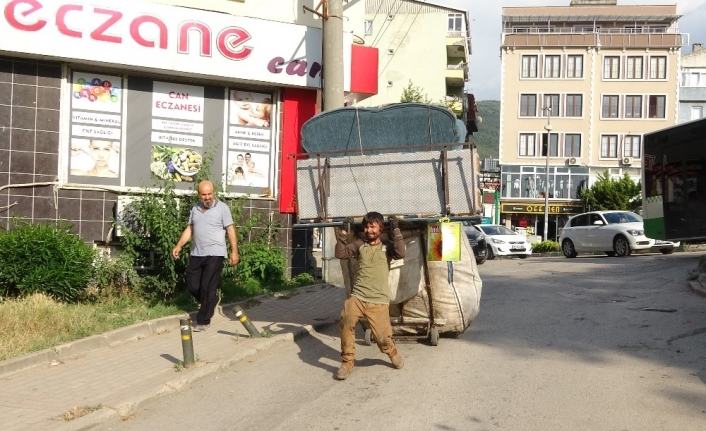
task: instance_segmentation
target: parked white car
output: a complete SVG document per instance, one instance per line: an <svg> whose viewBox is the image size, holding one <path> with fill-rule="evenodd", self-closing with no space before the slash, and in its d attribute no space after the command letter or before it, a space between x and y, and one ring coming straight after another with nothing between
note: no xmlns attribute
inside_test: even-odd
<svg viewBox="0 0 706 431"><path fill-rule="evenodd" d="M526 258L532 254L532 247L526 236L518 234L502 225L493 225L482 224L474 226L482 231L485 235L488 246L488 259L492 259L498 256L517 256L520 258Z"/></svg>
<svg viewBox="0 0 706 431"><path fill-rule="evenodd" d="M596 211L577 215L569 219L561 231L559 241L563 254L568 258L574 258L579 252L603 252L609 256L617 256L622 257L630 255L633 251L642 250L650 250L655 244L654 240L645 236L642 217L632 212L626 211Z"/></svg>

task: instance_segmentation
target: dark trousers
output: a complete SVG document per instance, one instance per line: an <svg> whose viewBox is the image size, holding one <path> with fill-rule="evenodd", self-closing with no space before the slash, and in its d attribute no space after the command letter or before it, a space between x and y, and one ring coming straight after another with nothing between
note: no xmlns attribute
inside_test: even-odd
<svg viewBox="0 0 706 431"><path fill-rule="evenodd" d="M190 256L189 263L186 276L187 288L200 304L200 308L197 315L197 324L206 325L210 324L217 302L217 290L220 285L221 279L220 278L224 263L224 257L220 256Z"/></svg>

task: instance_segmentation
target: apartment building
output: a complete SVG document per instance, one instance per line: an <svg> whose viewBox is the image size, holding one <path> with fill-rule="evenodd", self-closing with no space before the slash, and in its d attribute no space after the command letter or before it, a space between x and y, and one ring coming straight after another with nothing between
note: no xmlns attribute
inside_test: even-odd
<svg viewBox="0 0 706 431"><path fill-rule="evenodd" d="M706 51L701 43L694 43L692 46L692 51L682 56L681 63L681 79L679 93L679 123L687 122L704 118L704 110L706 107Z"/></svg>
<svg viewBox="0 0 706 431"><path fill-rule="evenodd" d="M422 90L433 103L444 101L459 117L464 114L464 106L468 107L465 85L468 80L468 69L471 44L468 14L465 10L455 8L432 1L402 0L365 0L364 28L362 36L365 46L376 47L379 55L378 94L358 103L361 106L376 106L400 102L404 89L411 83Z"/></svg>
<svg viewBox="0 0 706 431"><path fill-rule="evenodd" d="M282 227L280 238L289 258L290 271L295 274L310 268L306 260L309 236L292 228L296 220L295 177L291 154L302 152L299 133L302 124L317 113L322 69L322 34L320 18L312 12L319 0L158 0L18 0L5 3L0 18L0 202L0 229L12 227L14 217L33 223L67 219L84 242L114 244L120 231L113 224L128 193L142 191L159 180L172 181L176 190L193 191L193 169L179 173L174 166L174 154L212 156L211 171L214 180L221 180L229 196L247 197L246 213L262 213ZM356 2L345 2L343 57L345 96L359 99L376 92L378 74L375 49L354 43L353 33L364 28L363 7Z"/></svg>
<svg viewBox="0 0 706 431"><path fill-rule="evenodd" d="M618 5L616 0L572 0L568 6L546 7L507 7L502 9L501 71L502 77L499 157L501 165L501 219L508 225L531 228L538 233L544 232L545 197L548 199L548 238L554 238L570 215L584 211L584 204L577 198L578 190L593 183L597 174L606 171L613 177L627 173L636 180L640 179L641 134L676 124L678 107L680 49L688 37L678 31L676 5Z"/></svg>

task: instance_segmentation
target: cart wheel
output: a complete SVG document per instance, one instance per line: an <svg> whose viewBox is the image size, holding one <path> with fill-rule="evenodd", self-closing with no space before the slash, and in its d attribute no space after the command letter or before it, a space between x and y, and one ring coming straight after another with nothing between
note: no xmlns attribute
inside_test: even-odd
<svg viewBox="0 0 706 431"><path fill-rule="evenodd" d="M433 327L431 328L430 341L432 346L437 346L439 341L439 331L437 327Z"/></svg>
<svg viewBox="0 0 706 431"><path fill-rule="evenodd" d="M372 336L371 329L367 329L365 330L364 341L365 345L369 346L372 345Z"/></svg>

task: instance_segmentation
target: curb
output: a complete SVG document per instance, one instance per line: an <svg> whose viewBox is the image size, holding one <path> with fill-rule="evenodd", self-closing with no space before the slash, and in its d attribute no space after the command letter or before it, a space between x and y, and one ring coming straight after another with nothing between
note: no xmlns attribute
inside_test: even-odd
<svg viewBox="0 0 706 431"><path fill-rule="evenodd" d="M195 318L197 311L186 314L177 314L156 319L140 322L104 333L83 338L50 348L0 361L0 378L8 375L42 365L46 365L54 361L62 361L103 348L116 346L128 342L141 340L151 335L158 334L164 331L169 331L179 328L179 319L188 318ZM233 315L231 309L236 305L240 305L245 310L261 304L273 301L285 296L287 292L330 286L330 283L318 283L281 292L261 295L231 304L218 305L215 312L220 312L222 316Z"/></svg>
<svg viewBox="0 0 706 431"><path fill-rule="evenodd" d="M183 371L184 374L166 383L137 394L113 407L105 406L87 415L72 421L59 428L58 431L84 431L92 429L98 426L113 423L117 424L125 418L129 417L148 407L163 396L175 394L206 378L231 367L258 354L284 342L291 342L304 336L310 335L318 330L323 329L336 323L338 319L332 319L312 325L304 325L288 333L275 335L271 338L263 339L255 345L242 351L231 357Z"/></svg>
<svg viewBox="0 0 706 431"><path fill-rule="evenodd" d="M108 347L113 347L128 342L143 339L151 335L160 333L166 330L171 330L179 327L179 319L187 317L186 315L174 315L137 323L101 334L94 335L40 351L0 361L0 377L41 365L45 365L54 361L63 361L93 351Z"/></svg>
<svg viewBox="0 0 706 431"><path fill-rule="evenodd" d="M706 297L706 288L700 283L696 281L690 281L689 284L692 290L697 294L701 296Z"/></svg>

